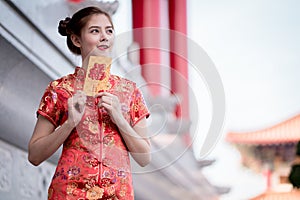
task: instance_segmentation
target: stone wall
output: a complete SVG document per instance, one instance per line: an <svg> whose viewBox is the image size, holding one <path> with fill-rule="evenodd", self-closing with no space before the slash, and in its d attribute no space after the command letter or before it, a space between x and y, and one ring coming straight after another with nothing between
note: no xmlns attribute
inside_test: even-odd
<svg viewBox="0 0 300 200"><path fill-rule="evenodd" d="M47 162L42 163L40 166L36 167L30 164L27 158L27 152L24 151L10 144L0 140L0 199L7 200L13 199L32 200L38 200L47 199L47 190L54 172L55 168L54 164Z"/></svg>

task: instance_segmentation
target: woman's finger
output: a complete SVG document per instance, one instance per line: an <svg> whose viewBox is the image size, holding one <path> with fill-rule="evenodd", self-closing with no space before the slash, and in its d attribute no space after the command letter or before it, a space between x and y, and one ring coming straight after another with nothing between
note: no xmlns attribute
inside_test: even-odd
<svg viewBox="0 0 300 200"><path fill-rule="evenodd" d="M69 109L74 109L74 107L77 111L81 113L84 109L86 101L86 96L84 94L80 94L76 93L73 97L69 98L68 101Z"/></svg>
<svg viewBox="0 0 300 200"><path fill-rule="evenodd" d="M111 97L116 96L108 92L101 92L97 94L93 97L96 97L109 96Z"/></svg>
<svg viewBox="0 0 300 200"><path fill-rule="evenodd" d="M101 101L107 103L112 104L113 100L113 98L105 96L104 95L101 99Z"/></svg>
<svg viewBox="0 0 300 200"><path fill-rule="evenodd" d="M78 103L79 107L78 105L79 109L79 112L82 113L84 111L85 105L84 103L80 104L81 103Z"/></svg>
<svg viewBox="0 0 300 200"><path fill-rule="evenodd" d="M112 109L112 106L109 104L105 103L101 103L101 107L102 106L108 110L109 111L113 110Z"/></svg>
<svg viewBox="0 0 300 200"><path fill-rule="evenodd" d="M98 103L98 107L101 107L105 105L110 105L111 106L112 105L112 101L107 101L109 100L104 101L100 100Z"/></svg>
<svg viewBox="0 0 300 200"><path fill-rule="evenodd" d="M78 91L74 94L73 98L76 99L82 99L80 98L85 99L87 98L84 92L82 91Z"/></svg>
<svg viewBox="0 0 300 200"><path fill-rule="evenodd" d="M99 93L94 96L95 98L100 97L102 97L104 94L104 92L101 92Z"/></svg>

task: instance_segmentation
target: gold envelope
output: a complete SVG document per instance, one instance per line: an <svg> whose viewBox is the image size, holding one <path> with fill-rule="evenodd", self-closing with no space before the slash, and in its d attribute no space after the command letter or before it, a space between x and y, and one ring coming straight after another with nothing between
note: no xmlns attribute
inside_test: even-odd
<svg viewBox="0 0 300 200"><path fill-rule="evenodd" d="M98 92L107 90L109 87L108 80L109 80L112 58L108 57L100 56L90 56L86 75L83 90L87 96L93 96L97 94Z"/></svg>

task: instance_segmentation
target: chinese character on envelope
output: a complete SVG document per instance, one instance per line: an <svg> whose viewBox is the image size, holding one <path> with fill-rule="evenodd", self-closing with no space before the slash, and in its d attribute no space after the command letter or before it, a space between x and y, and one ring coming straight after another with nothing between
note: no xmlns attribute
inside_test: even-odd
<svg viewBox="0 0 300 200"><path fill-rule="evenodd" d="M97 94L98 92L107 90L109 87L108 81L110 76L110 71L112 59L113 58L101 56L90 56L86 75L83 89L86 95L89 96L93 96Z"/></svg>

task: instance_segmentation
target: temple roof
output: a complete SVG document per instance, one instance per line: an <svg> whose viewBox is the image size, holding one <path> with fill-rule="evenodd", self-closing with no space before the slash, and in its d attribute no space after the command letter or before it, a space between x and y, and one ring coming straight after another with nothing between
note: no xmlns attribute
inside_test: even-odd
<svg viewBox="0 0 300 200"><path fill-rule="evenodd" d="M300 113L299 115L275 125L264 129L250 132L229 132L226 137L226 141L237 144L261 145L278 144L293 142L298 142L300 139Z"/></svg>
<svg viewBox="0 0 300 200"><path fill-rule="evenodd" d="M252 200L299 200L300 198L300 191L294 190L295 191L287 192L266 192L256 197L251 199Z"/></svg>

